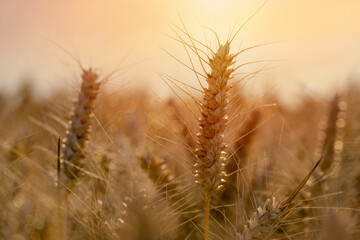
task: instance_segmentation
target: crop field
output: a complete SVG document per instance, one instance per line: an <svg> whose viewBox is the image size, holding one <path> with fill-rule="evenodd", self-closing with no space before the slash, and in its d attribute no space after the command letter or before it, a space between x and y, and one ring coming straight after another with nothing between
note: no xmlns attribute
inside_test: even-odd
<svg viewBox="0 0 360 240"><path fill-rule="evenodd" d="M184 52L180 57L175 50L160 46L159 50L167 56L167 61L175 62L177 77L164 70L152 69L157 79L170 93L161 95L152 89L128 86L127 81L140 81L140 79L127 79L127 72L141 69L141 59L130 65L120 65L107 72L94 64L86 64L58 40L46 37L43 41L62 52L74 66L72 88L60 88L43 98L31 81L19 83L12 94L0 93L0 240L67 240L104 239L139 240L201 240L312 239L327 240L360 239L360 88L355 74L350 83L317 97L305 87L298 90L296 104L276 90L278 85L267 88L260 94L250 94L249 89L258 87L252 81L276 78L268 72L280 65L283 60L242 57L260 48L270 49L275 45L287 44L281 41L263 42L249 45L241 44L243 29L260 14L266 6L271 6L272 1L266 1L256 7L247 17L229 25L230 29L225 37L215 28L200 25L205 37L199 38L179 13L179 24L172 24L165 34L167 39ZM192 79L181 79L181 73L191 71ZM117 78L121 78L120 88L113 86ZM338 81L345 82L349 77L344 77Z"/></svg>

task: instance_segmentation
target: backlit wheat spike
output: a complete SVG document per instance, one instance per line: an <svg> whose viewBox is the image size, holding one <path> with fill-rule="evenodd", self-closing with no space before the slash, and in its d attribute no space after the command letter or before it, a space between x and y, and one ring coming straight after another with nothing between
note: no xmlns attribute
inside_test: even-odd
<svg viewBox="0 0 360 240"><path fill-rule="evenodd" d="M161 158L148 153L149 154L142 154L142 155L138 157L141 163L141 168L150 175L149 176L149 177L157 186L161 192L166 194L169 190L173 194L177 193L177 185L175 181L174 182L174 177L171 171L167 165L164 159Z"/></svg>
<svg viewBox="0 0 360 240"><path fill-rule="evenodd" d="M93 104L98 94L100 82L97 82L98 76L91 67L88 70L83 70L81 89L79 93L77 101L75 103L66 134L62 147L62 155L64 172L68 178L73 179L79 175L79 168L85 167L83 149L87 144L89 137L91 124L90 121Z"/></svg>
<svg viewBox="0 0 360 240"><path fill-rule="evenodd" d="M270 233L276 229L276 224L279 223L280 218L284 213L287 208L292 201L297 195L307 182L315 170L319 165L323 157L321 157L315 165L307 175L300 183L290 196L283 202L278 202L274 197L267 199L263 207L259 207L254 214L253 218L249 220L244 226L243 233L241 234L237 233L236 240L250 240L267 239Z"/></svg>
<svg viewBox="0 0 360 240"><path fill-rule="evenodd" d="M223 188L225 174L224 169L227 157L225 152L226 146L224 142L224 133L228 120L227 112L228 96L228 91L230 87L228 83L234 70L233 66L235 55L229 53L230 49L230 45L228 41L225 45L220 45L218 51L209 58L209 63L212 73L208 73L206 80L208 84L208 88L204 88L204 92L203 101L201 105L201 116L199 119L200 131L197 135L199 146L196 150L197 163L195 165L197 182L204 188L205 192L210 194Z"/></svg>
<svg viewBox="0 0 360 240"><path fill-rule="evenodd" d="M252 219L250 219L244 227L243 234L237 234L236 240L249 240L264 239L274 228L274 224L279 217L282 213L279 202L274 198L267 199L263 207L259 207L256 211Z"/></svg>

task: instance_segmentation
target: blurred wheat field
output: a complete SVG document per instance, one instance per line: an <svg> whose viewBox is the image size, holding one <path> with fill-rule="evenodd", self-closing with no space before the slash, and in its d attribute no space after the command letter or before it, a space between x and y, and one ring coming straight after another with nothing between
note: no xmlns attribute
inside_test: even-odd
<svg viewBox="0 0 360 240"><path fill-rule="evenodd" d="M148 93L139 91L117 94L101 93L92 114L97 118L92 123L93 127L89 144L83 151L85 163L66 198L66 206L58 202L57 183L57 139L64 136L72 103L64 100L67 93L60 93L47 101L37 102L29 89L25 87L17 94L17 99L2 98L1 129L1 239L58 239L66 233L66 239L203 239L203 205L204 197L194 179L191 164L194 159L193 146L197 144L191 132L191 116L182 103L175 99L161 101ZM358 163L359 89L354 88L331 98L318 101L305 98L301 108L295 111L286 109L271 95L256 101L244 97L236 91L232 103L240 117L236 118L228 133L235 140L228 150L232 154L226 167L229 174L225 188L214 196L211 202L211 228L210 239L236 239L236 234L243 231L244 224L271 195L281 199L294 190L321 154L325 154L325 160L303 188L282 220L276 224L270 235L274 238L307 239L357 239L359 235L359 177L360 171ZM63 214L61 219L57 214L58 210ZM63 234L62 223L67 229Z"/></svg>
<svg viewBox="0 0 360 240"><path fill-rule="evenodd" d="M359 167L358 163L359 89L352 89L334 98L316 102L305 98L301 109L290 111L282 107L273 95L254 103L237 95L236 102L241 102L240 117L234 128L240 128L235 132L230 130L239 140L230 148L233 155L228 165L228 172L237 172L228 178L225 189L213 199L211 212L213 239L235 239L236 231L240 232L246 219L250 217L258 206L262 206L266 198L273 195L280 198L292 190L311 167L319 150L326 151L322 172L313 176L299 195L285 219L279 223L279 228L273 233L279 237L289 236L293 239L328 239L335 236L342 236L334 239L357 239L359 235ZM202 239L202 205L203 197L193 179L191 166L185 163L193 160L193 154L190 147L196 143L183 119L189 119L183 105L174 99L162 102L147 93L137 91L118 95L100 94L93 113L96 117L88 147L84 151L86 163L81 177L69 196L66 223L68 230L68 239ZM2 97L1 130L1 239L58 239L59 224L55 213L58 206L56 179L57 138L64 135L71 102L64 101L64 92L45 102L37 102L31 93L24 88L18 95L16 102ZM339 106L346 104L348 108L340 110ZM345 112L346 118L341 118Z"/></svg>
<svg viewBox="0 0 360 240"><path fill-rule="evenodd" d="M239 47L239 35L242 25L230 31L227 40L222 42L216 31L207 29L211 43L196 38L188 32L183 21L181 26L174 25L171 39L184 49L187 59L183 59L164 49L170 59L178 62L180 71L191 71L195 75L191 81L172 76L164 72L158 73L159 81L173 91L172 95L161 97L146 89L125 87L118 91L105 87L118 69L108 75L94 66L83 68L80 62L76 76L78 83L75 91L58 91L47 98L39 98L30 84L24 83L14 95L0 94L0 238L13 240L34 239L64 240L69 239L114 239L135 240L170 239L241 240L264 239L360 239L360 137L360 88L354 84L327 95L315 97L302 88L300 103L293 107L274 91L269 90L260 96L248 95L245 89L255 76L273 78L265 73L275 60L243 59L242 54L257 48L271 47L274 42ZM256 70L248 69L247 65L257 65Z"/></svg>

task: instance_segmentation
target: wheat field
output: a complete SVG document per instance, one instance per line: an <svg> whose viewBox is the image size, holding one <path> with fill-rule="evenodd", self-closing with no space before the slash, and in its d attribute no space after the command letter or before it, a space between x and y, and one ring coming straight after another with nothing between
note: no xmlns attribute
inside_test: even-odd
<svg viewBox="0 0 360 240"><path fill-rule="evenodd" d="M190 83L161 71L157 76L172 93L162 98L145 89L124 87L121 91L111 91L107 86L117 70L107 74L94 66L83 67L79 60L76 75L78 83L74 91L57 91L48 98L39 98L29 84L23 84L14 95L0 94L0 239L19 240L111 239L134 240L170 239L239 240L272 239L313 239L328 240L360 238L360 107L360 88L354 84L323 97L314 98L304 92L297 107L289 107L275 91L267 91L260 96L247 95L246 86L256 77L267 78L266 71L272 60L248 60L243 58L244 53L261 47L270 48L273 43L265 43L249 46L240 46L242 25L232 30L223 42L214 29L206 29L210 41L194 37L183 22L180 26L174 25L170 39L183 48L188 58L183 60L165 49L168 58L178 63L179 71L192 71L194 76ZM257 70L248 71L245 66L259 64Z"/></svg>

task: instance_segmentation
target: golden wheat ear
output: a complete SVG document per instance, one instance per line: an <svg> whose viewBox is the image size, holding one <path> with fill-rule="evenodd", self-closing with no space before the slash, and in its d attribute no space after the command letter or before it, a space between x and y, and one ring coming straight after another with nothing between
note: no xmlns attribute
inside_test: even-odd
<svg viewBox="0 0 360 240"><path fill-rule="evenodd" d="M209 87L204 89L203 102L201 105L201 116L199 120L200 131L197 135L199 146L196 150L196 156L197 162L195 165L197 183L201 185L206 192L211 193L216 192L223 188L226 174L224 170L226 164L227 156L225 149L227 147L224 142L224 133L228 120L227 114L228 110L227 106L229 102L229 96L228 92L230 88L228 83L234 70L233 66L235 55L229 53L230 49L230 45L228 42L224 45L220 45L218 50L209 60L211 71L207 76L206 80Z"/></svg>
<svg viewBox="0 0 360 240"><path fill-rule="evenodd" d="M239 240L248 240L267 239L271 233L275 231L280 222L281 215L282 217L285 211L290 204L304 186L320 163L324 157L321 157L314 166L308 174L300 183L292 194L282 203L276 200L276 198L274 197L267 199L263 207L258 207L255 212L253 217L244 226L243 233L241 234L238 233L236 239Z"/></svg>
<svg viewBox="0 0 360 240"><path fill-rule="evenodd" d="M94 102L99 92L100 82L98 82L98 75L91 67L87 70L83 70L81 89L78 95L78 99L75 103L70 119L69 124L62 147L62 160L64 175L65 179L74 179L79 177L81 168L85 166L83 150L86 146L89 139L91 128L91 124L90 120Z"/></svg>

